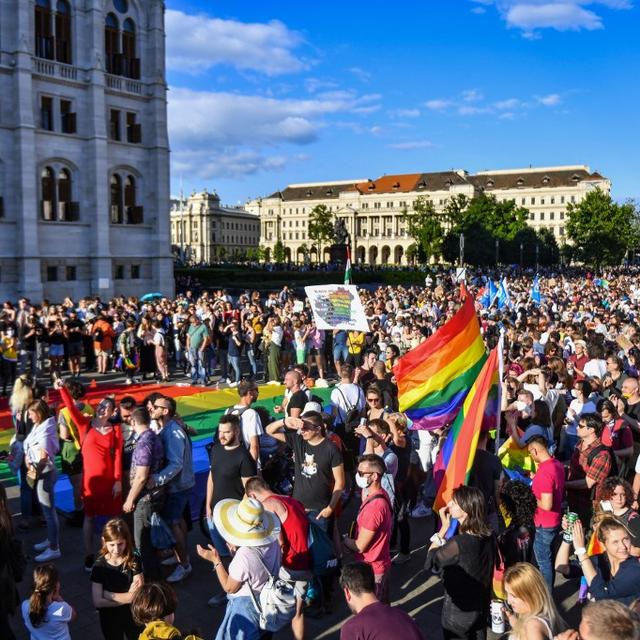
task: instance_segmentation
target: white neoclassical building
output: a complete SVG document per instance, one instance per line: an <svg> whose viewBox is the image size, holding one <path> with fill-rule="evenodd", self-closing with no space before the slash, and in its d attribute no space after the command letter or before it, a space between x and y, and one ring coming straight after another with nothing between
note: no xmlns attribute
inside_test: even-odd
<svg viewBox="0 0 640 640"><path fill-rule="evenodd" d="M188 198L179 197L171 200L170 220L171 228L171 241L174 254L189 262L202 263L210 263L226 259L242 260L247 257L247 251L258 247L260 236L260 218L240 207L222 206L218 194L206 190L195 192Z"/></svg>
<svg viewBox="0 0 640 640"><path fill-rule="evenodd" d="M529 224L536 229L544 227L551 229L560 245L565 242L565 215L568 204L581 201L590 189L599 188L608 193L611 188L611 181L584 165L561 166L485 171L470 175L466 170L381 176L377 178L318 183L293 184L268 196L247 202L246 209L261 216L260 244L271 251L278 240L282 241L289 260L302 263L307 252L313 262L319 257L308 236L308 224L310 211L318 205L325 205L337 217L343 219L351 240L351 254L358 262L373 264L407 264L407 248L414 242L407 234L403 214L420 195L432 201L437 211L442 211L450 199L460 194L470 198L482 192L493 194L499 200L515 200L517 204L529 210ZM322 260L329 261L329 248L324 246Z"/></svg>
<svg viewBox="0 0 640 640"><path fill-rule="evenodd" d="M170 295L175 291L169 232L169 156L166 106L164 8L163 0L0 0L0 299L28 296L34 300L60 300L66 296L136 294L158 290Z"/></svg>

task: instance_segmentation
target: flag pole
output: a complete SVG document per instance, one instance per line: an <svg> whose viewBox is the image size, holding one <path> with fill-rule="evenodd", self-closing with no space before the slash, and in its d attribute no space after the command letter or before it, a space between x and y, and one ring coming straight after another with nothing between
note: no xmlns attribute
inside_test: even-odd
<svg viewBox="0 0 640 640"><path fill-rule="evenodd" d="M497 456L500 446L500 429L501 425L502 403L504 372L504 342L505 330L503 326L500 330L500 335L498 345L499 354L498 361L498 372L499 376L498 393L498 410L496 428L495 449L495 453Z"/></svg>

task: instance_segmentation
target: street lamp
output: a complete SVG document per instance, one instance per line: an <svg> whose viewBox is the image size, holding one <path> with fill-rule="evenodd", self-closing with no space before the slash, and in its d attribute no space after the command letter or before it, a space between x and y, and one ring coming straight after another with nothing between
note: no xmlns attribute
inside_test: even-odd
<svg viewBox="0 0 640 640"><path fill-rule="evenodd" d="M522 241L520 244L520 264L521 270L523 267L523 249L524 247Z"/></svg>
<svg viewBox="0 0 640 640"><path fill-rule="evenodd" d="M539 244L536 243L535 249L536 265L536 272L538 271L539 255Z"/></svg>

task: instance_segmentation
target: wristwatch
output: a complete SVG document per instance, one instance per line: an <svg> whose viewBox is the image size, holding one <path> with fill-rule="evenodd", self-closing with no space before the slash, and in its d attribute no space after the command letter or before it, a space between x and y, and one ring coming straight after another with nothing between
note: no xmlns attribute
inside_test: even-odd
<svg viewBox="0 0 640 640"><path fill-rule="evenodd" d="M435 543L436 543L440 546L442 546L445 544L445 540L443 540L439 534L440 533L436 533L430 538L430 542Z"/></svg>

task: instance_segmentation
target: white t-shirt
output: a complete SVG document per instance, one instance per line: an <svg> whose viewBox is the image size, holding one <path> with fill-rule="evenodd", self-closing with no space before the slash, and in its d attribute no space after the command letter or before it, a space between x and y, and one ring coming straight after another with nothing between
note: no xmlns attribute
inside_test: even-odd
<svg viewBox="0 0 640 640"><path fill-rule="evenodd" d="M255 410L251 408L244 411L240 416L243 441L246 448L249 449L252 437L256 436L260 437L264 432L259 416ZM235 405L232 410L242 410L245 405Z"/></svg>
<svg viewBox="0 0 640 640"><path fill-rule="evenodd" d="M72 618L73 610L71 606L65 602L51 602L47 610L44 620L38 627L34 627L31 622L29 616L29 600L24 600L21 609L24 623L30 633L31 640L71 640L71 638L68 625Z"/></svg>
<svg viewBox="0 0 640 640"><path fill-rule="evenodd" d="M360 386L354 383L340 383L332 392L330 398L330 402L332 406L336 407L338 415L338 422L344 423L349 409L352 407L362 410L365 404L365 398L364 393Z"/></svg>
<svg viewBox="0 0 640 640"><path fill-rule="evenodd" d="M269 579L269 575L265 569L263 562L272 575L277 575L281 565L281 551L278 539L266 545L255 547L239 547L236 552L229 566L229 576L238 582L243 582L242 587L234 594L229 594L229 598L251 595L248 583L257 595ZM257 556L258 554L262 559L262 563Z"/></svg>

